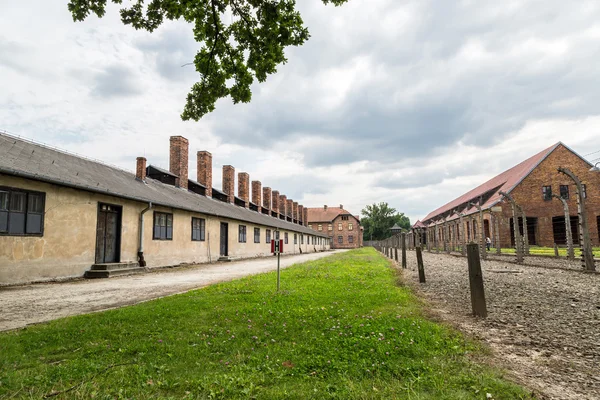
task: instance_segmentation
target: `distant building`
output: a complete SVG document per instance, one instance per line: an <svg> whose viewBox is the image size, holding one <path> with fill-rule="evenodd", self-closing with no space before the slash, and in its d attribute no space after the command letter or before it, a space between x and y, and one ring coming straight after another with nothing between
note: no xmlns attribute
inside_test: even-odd
<svg viewBox="0 0 600 400"><path fill-rule="evenodd" d="M321 208L307 208L307 217L308 227L320 234L326 234L330 239L332 249L350 249L362 247L363 243L363 228L360 224L360 220L358 216L353 215L348 211L344 209L342 204L338 207L330 207L326 205Z"/></svg>

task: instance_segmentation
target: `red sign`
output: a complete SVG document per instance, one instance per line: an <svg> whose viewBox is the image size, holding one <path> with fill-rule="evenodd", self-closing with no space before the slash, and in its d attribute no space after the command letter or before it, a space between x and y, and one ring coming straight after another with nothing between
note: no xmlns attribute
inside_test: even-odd
<svg viewBox="0 0 600 400"><path fill-rule="evenodd" d="M279 241L271 240L271 253L275 254L279 253L283 253L283 241L281 238Z"/></svg>

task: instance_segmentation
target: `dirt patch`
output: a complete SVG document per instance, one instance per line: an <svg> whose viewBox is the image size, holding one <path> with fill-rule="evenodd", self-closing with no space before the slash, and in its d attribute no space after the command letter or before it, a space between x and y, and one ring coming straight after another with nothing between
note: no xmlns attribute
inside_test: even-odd
<svg viewBox="0 0 600 400"><path fill-rule="evenodd" d="M408 268L404 271L406 282L427 300L438 317L488 344L500 361L500 366L506 368L515 376L517 381L540 393L540 398L557 399L600 399L600 275L585 273L563 260L549 259L535 259L536 266L520 266L503 259L482 261L482 265L488 312L488 318L484 320L472 318L466 258L452 256L443 254L423 253L427 283L419 285L415 253L408 251Z"/></svg>
<svg viewBox="0 0 600 400"><path fill-rule="evenodd" d="M268 272L276 269L276 259L272 257L226 263L206 264L158 270L145 274L94 280L79 280L67 282L57 282L6 287L0 287L0 331L20 328L30 324L38 323L69 316L116 308L179 293L206 286L218 282L236 279L253 274ZM344 250L281 257L281 267L285 268L294 264L319 259Z"/></svg>

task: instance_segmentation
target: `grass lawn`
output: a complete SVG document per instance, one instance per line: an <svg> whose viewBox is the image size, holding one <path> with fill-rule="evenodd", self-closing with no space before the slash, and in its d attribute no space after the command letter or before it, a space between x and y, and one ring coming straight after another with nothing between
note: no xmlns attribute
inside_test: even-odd
<svg viewBox="0 0 600 400"><path fill-rule="evenodd" d="M529 398L525 390L502 379L500 372L470 362L470 355L482 351L454 331L428 320L421 315L422 305L406 287L397 286L398 278L386 259L369 247L302 264L282 271L282 293L275 294L275 275L271 273L255 276L133 306L94 314L67 318L21 330L0 334L0 398L38 398L61 391L55 398L148 398L299 399L322 398L358 399L486 399L488 392L496 399Z"/></svg>
<svg viewBox="0 0 600 400"><path fill-rule="evenodd" d="M530 246L530 255L549 256L555 256L554 248L550 247ZM513 254L517 251L513 248L501 248L501 253ZM560 247L558 250L560 256L567 257L567 247ZM581 251L578 245L574 245L574 253L576 258L581 257ZM595 257L600 257L600 247L593 247L592 251ZM492 248L490 252L495 253L496 249Z"/></svg>
<svg viewBox="0 0 600 400"><path fill-rule="evenodd" d="M530 246L530 255L541 256L550 256L554 257L555 255L553 247ZM516 249L514 248L501 248L501 254L516 254ZM559 256L566 257L567 255L567 247L559 247ZM574 245L574 253L576 258L581 257L581 251L578 245ZM600 247L593 247L592 250L594 257L600 257ZM497 249L492 246L488 254L495 254ZM441 252L445 251L442 247L438 249ZM431 251L436 251L435 246ZM458 247L457 249L452 250L455 251L459 251Z"/></svg>

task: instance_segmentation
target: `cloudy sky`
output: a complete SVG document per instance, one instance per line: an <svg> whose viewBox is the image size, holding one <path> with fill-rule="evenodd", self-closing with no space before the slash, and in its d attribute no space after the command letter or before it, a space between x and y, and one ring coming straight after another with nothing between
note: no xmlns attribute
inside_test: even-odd
<svg viewBox="0 0 600 400"><path fill-rule="evenodd" d="M152 34L136 31L119 23L118 8L110 6L104 18L91 17L81 23L74 23L67 9L67 0L0 0L0 129L135 171L135 156L145 155L152 164L167 167L169 135L183 135L190 140L190 177L196 178L195 150L210 150L214 158L214 187L221 188L221 166L226 163L307 206L342 205L357 215L366 204L385 201L414 220L535 153L560 140L592 161L600 156L600 1L567 2L563 0L526 1L440 0L352 0L342 7L325 6L318 0L298 0L298 6L312 36L306 45L286 51L289 62L263 84L254 86L252 103L234 106L228 98L217 103L217 111L199 122L182 122L179 117L189 88L198 78L193 66L180 67L191 60L200 46L194 42L190 27L182 22L169 22Z"/></svg>

